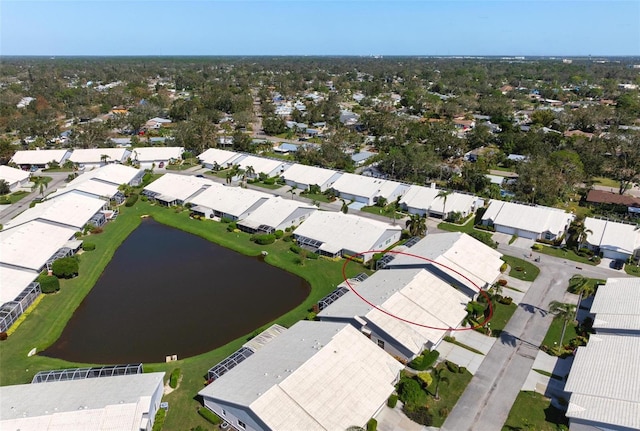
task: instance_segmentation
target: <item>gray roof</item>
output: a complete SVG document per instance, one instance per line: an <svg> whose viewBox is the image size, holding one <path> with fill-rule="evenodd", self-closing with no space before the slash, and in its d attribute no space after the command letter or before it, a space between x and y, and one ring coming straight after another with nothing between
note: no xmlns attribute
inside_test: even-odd
<svg viewBox="0 0 640 431"><path fill-rule="evenodd" d="M631 429L640 429L640 373L640 337L601 334L591 336L587 346L579 347L564 390L572 393L566 417L627 427Z"/></svg>
<svg viewBox="0 0 640 431"><path fill-rule="evenodd" d="M594 328L621 329L631 329L640 330L640 278L609 278L605 285L599 287L591 307L591 313L595 314L594 323Z"/></svg>

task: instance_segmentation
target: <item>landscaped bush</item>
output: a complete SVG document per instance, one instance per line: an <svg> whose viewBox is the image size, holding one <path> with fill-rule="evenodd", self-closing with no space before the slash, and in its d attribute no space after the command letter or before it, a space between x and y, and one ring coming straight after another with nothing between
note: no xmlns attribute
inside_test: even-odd
<svg viewBox="0 0 640 431"><path fill-rule="evenodd" d="M460 374L464 374L467 370L466 367L462 366L460 366L458 370L458 371Z"/></svg>
<svg viewBox="0 0 640 431"><path fill-rule="evenodd" d="M137 201L139 196L137 193L133 193L126 199L125 204L126 207L132 207Z"/></svg>
<svg viewBox="0 0 640 431"><path fill-rule="evenodd" d="M500 268L500 272L505 272L507 270L508 266L508 265L506 262L502 264Z"/></svg>
<svg viewBox="0 0 640 431"><path fill-rule="evenodd" d="M140 201L146 202L148 201L148 197L146 195L142 195L140 199L142 200Z"/></svg>
<svg viewBox="0 0 640 431"><path fill-rule="evenodd" d="M481 224L477 224L476 223L475 228L482 230L490 231L491 232L495 232L495 228L491 226Z"/></svg>
<svg viewBox="0 0 640 431"><path fill-rule="evenodd" d="M423 389L420 383L415 379L408 377L402 377L398 386L398 394L400 399L405 405L414 406L425 405L428 398L427 393Z"/></svg>
<svg viewBox="0 0 640 431"><path fill-rule="evenodd" d="M285 229L285 233L286 232L288 233L292 231L292 228L289 226L288 225Z"/></svg>
<svg viewBox="0 0 640 431"><path fill-rule="evenodd" d="M53 262L52 266L52 270L54 275L60 278L71 278L77 275L79 270L79 265L77 259L73 257L66 257L57 260Z"/></svg>
<svg viewBox="0 0 640 431"><path fill-rule="evenodd" d="M430 372L422 372L417 375L418 378L422 381L425 388L429 387L433 381L433 378Z"/></svg>
<svg viewBox="0 0 640 431"><path fill-rule="evenodd" d="M453 373L458 373L459 371L459 366L456 364L450 361L445 361L445 364L448 370Z"/></svg>
<svg viewBox="0 0 640 431"><path fill-rule="evenodd" d="M307 254L306 257L311 260L317 260L319 257L319 255L315 253L311 253L311 252Z"/></svg>
<svg viewBox="0 0 640 431"><path fill-rule="evenodd" d="M220 222L227 224L227 223L231 223L233 220L227 217L221 217Z"/></svg>
<svg viewBox="0 0 640 431"><path fill-rule="evenodd" d="M276 181L276 179L272 177L270 178L268 178L263 181L265 185L274 185Z"/></svg>
<svg viewBox="0 0 640 431"><path fill-rule="evenodd" d="M483 232L479 232L473 231L469 233L470 236L487 245L493 248L497 248L497 244L492 238L490 234Z"/></svg>
<svg viewBox="0 0 640 431"><path fill-rule="evenodd" d="M8 337L8 336L7 332L3 332L5 331L1 332L0 333L0 341L5 341Z"/></svg>
<svg viewBox="0 0 640 431"><path fill-rule="evenodd" d="M499 279L497 282L497 284L504 287L505 286L508 284L507 280L503 279Z"/></svg>
<svg viewBox="0 0 640 431"><path fill-rule="evenodd" d="M279 239L283 237L284 236L284 232L281 230L276 230L274 233L276 239Z"/></svg>
<svg viewBox="0 0 640 431"><path fill-rule="evenodd" d="M227 231L232 232L236 229L237 229L237 223L235 222L230 222L228 226L227 227Z"/></svg>
<svg viewBox="0 0 640 431"><path fill-rule="evenodd" d="M254 235L252 240L256 243L262 245L266 245L274 243L277 237L273 234L260 234L258 235Z"/></svg>
<svg viewBox="0 0 640 431"><path fill-rule="evenodd" d="M532 250L536 251L540 251L543 250L544 245L543 247L541 244L535 244L532 246Z"/></svg>
<svg viewBox="0 0 640 431"><path fill-rule="evenodd" d="M87 242L83 242L82 247L83 250L86 251L90 251L95 250L96 246L95 243Z"/></svg>
<svg viewBox="0 0 640 431"><path fill-rule="evenodd" d="M391 408L395 408L396 404L397 406L398 397L396 394L392 394L389 398L387 402L387 406Z"/></svg>
<svg viewBox="0 0 640 431"><path fill-rule="evenodd" d="M169 379L169 384L171 388L175 389L177 386L181 371L178 367L172 371L172 372Z"/></svg>
<svg viewBox="0 0 640 431"><path fill-rule="evenodd" d="M502 297L497 301L500 303L506 305L511 305L513 301L514 300L510 297Z"/></svg>
<svg viewBox="0 0 640 431"><path fill-rule="evenodd" d="M282 240L285 242L292 242L294 239L292 235L287 235L282 238Z"/></svg>
<svg viewBox="0 0 640 431"><path fill-rule="evenodd" d="M60 290L60 286L59 279L55 276L50 276L43 272L36 280L40 284L41 292L47 294L56 292Z"/></svg>
<svg viewBox="0 0 640 431"><path fill-rule="evenodd" d="M443 337L443 339L444 341L452 343L455 342L456 338L452 336L447 336Z"/></svg>
<svg viewBox="0 0 640 431"><path fill-rule="evenodd" d="M89 230L90 233L95 235L103 232L103 229L104 228L92 225L91 226Z"/></svg>
<svg viewBox="0 0 640 431"><path fill-rule="evenodd" d="M366 426L367 431L376 431L377 429L377 421L375 418L371 418L367 423L367 428Z"/></svg>
<svg viewBox="0 0 640 431"><path fill-rule="evenodd" d="M436 350L434 350L418 356L413 360L409 363L409 367L419 371L423 371L433 366L439 356L439 352Z"/></svg>
<svg viewBox="0 0 640 431"><path fill-rule="evenodd" d="M222 419L216 414L207 408L206 407L202 407L198 409L198 413L205 419L214 425L218 425L218 424L222 423Z"/></svg>
<svg viewBox="0 0 640 431"><path fill-rule="evenodd" d="M433 418L430 413L428 408L424 406L420 406L411 408L410 406L403 406L403 411L409 419L417 423L427 426L431 426L433 422Z"/></svg>

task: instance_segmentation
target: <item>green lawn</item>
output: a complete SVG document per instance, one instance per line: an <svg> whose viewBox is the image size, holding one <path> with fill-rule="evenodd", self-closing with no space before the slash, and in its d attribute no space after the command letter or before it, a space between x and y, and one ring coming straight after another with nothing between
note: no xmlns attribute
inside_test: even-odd
<svg viewBox="0 0 640 431"><path fill-rule="evenodd" d="M330 203L331 201L324 194L320 194L304 193L305 194L300 194L300 196L314 201L326 203Z"/></svg>
<svg viewBox="0 0 640 431"><path fill-rule="evenodd" d="M5 203L1 203L3 204L13 204L19 201L29 194L29 192L25 191L19 191L0 197L0 201Z"/></svg>
<svg viewBox="0 0 640 431"><path fill-rule="evenodd" d="M588 265L595 265L595 263L591 261L587 258L578 255L572 250L568 249L564 249L546 246L542 245L542 250L535 250L534 253L539 253L551 256L565 259Z"/></svg>
<svg viewBox="0 0 640 431"><path fill-rule="evenodd" d="M75 170L72 168L67 168L59 167L57 168L50 168L42 169L42 172L54 172L52 173L59 172L72 172Z"/></svg>
<svg viewBox="0 0 640 431"><path fill-rule="evenodd" d="M502 431L524 431L528 430L543 431L558 431L560 424L568 426L568 420L563 412L552 406L549 399L535 392L527 392L520 392L513 405Z"/></svg>
<svg viewBox="0 0 640 431"><path fill-rule="evenodd" d="M441 427L445 420L447 415L453 408L464 391L473 376L467 370L463 373L452 373L447 369L444 374L450 383L441 382L439 390L440 400L436 401L433 397L430 397L428 403L429 409L433 417L433 427ZM427 388L430 394L435 394L435 381ZM437 368L446 368L445 363L440 363Z"/></svg>
<svg viewBox="0 0 640 431"><path fill-rule="evenodd" d="M518 306L514 303L508 305L496 303L493 310L493 315L491 321L489 322L493 337L499 337L502 331L503 331L509 320L516 310ZM503 296L508 296L508 292L503 292Z"/></svg>
<svg viewBox="0 0 640 431"><path fill-rule="evenodd" d="M502 260L506 262L511 268L509 276L525 281L534 281L538 276L540 271L538 267L527 261L513 256L503 255Z"/></svg>
<svg viewBox="0 0 640 431"><path fill-rule="evenodd" d="M640 268L638 265L632 264L626 264L624 268L624 269L627 274L636 276L640 277Z"/></svg>
<svg viewBox="0 0 640 431"><path fill-rule="evenodd" d="M403 218L405 214L400 213L395 210L395 204L391 204L383 208L378 206L364 206L359 210L368 213L380 215L393 219L395 213L395 220Z"/></svg>
<svg viewBox="0 0 640 431"><path fill-rule="evenodd" d="M620 182L613 179L608 178L604 177L595 177L593 178L594 184L614 188L614 191L617 192L620 186Z"/></svg>
<svg viewBox="0 0 640 431"><path fill-rule="evenodd" d="M474 231L481 231L474 229L474 219L470 218L466 223L461 225L452 223L444 222L439 223L437 227L440 229L451 232L463 232L468 234Z"/></svg>
<svg viewBox="0 0 640 431"><path fill-rule="evenodd" d="M33 183L34 180L41 179L45 184L49 184L52 180L54 178L47 176L32 176L31 179Z"/></svg>
<svg viewBox="0 0 640 431"><path fill-rule="evenodd" d="M569 343L569 341L577 336L575 322L568 322L566 328L565 334L561 344L560 341L560 337L562 334L562 330L564 322L562 319L554 319L542 343L542 345L546 346L550 349L557 345L565 345Z"/></svg>
<svg viewBox="0 0 640 431"><path fill-rule="evenodd" d="M307 315L309 308L321 298L333 290L342 280L343 260L318 259L305 261L304 267L297 263L297 255L289 251L289 244L282 241L266 246L249 242L249 234L226 232L226 224L210 221L202 221L190 219L187 211L177 212L173 209L152 205L140 199L132 208L121 207L119 217L105 226L103 233L91 236L90 241L96 244L96 250L83 253L80 257L80 274L77 278L61 281L60 293L45 296L37 307L8 340L0 343L0 356L2 360L2 371L0 375L0 385L28 383L36 372L43 370L87 366L92 364L79 364L37 355L28 358L26 353L35 347L40 351L52 344L59 336L75 310L91 289L121 243L139 225L142 215L150 215L158 222L176 227L247 255L257 256L263 250L270 252L265 261L304 278L313 286L310 295L302 304L264 327L274 323L290 326ZM184 430L200 425L206 428L207 422L196 413L200 403L193 398L203 386L207 370L242 345L250 334L246 335L221 348L190 358L171 363L145 364L145 371L165 371L169 373L175 368L182 368L183 378L178 389L165 397L171 407L165 423L164 430ZM353 276L366 270L361 266L351 262L347 267L347 276Z"/></svg>
<svg viewBox="0 0 640 431"><path fill-rule="evenodd" d="M274 184L266 184L262 182L254 182L256 183L251 183L252 185L263 188L271 190L279 189L280 188L284 186L281 184L276 183Z"/></svg>

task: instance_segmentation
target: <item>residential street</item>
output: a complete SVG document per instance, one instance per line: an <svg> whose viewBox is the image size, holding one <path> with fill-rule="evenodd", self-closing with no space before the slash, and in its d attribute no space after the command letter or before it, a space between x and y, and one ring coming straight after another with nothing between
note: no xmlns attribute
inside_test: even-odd
<svg viewBox="0 0 640 431"><path fill-rule="evenodd" d="M626 275L609 269L577 264L571 261L540 255L540 262L536 262L542 271L529 289L522 302L507 325L500 339L495 343L444 424L441 430L454 431L464 431L471 430L486 431L501 430L513 403L521 389L532 366L541 343L552 321L552 316L546 312L549 302L556 300L562 301L570 277L577 273L590 277L603 278ZM500 245L499 250L504 254L524 258L524 250L506 245Z"/></svg>
<svg viewBox="0 0 640 431"><path fill-rule="evenodd" d="M0 224L4 225L13 218L24 211L29 208L29 205L32 201L40 196L39 190L35 190L21 199L21 200L14 204L0 207ZM69 174L68 172L58 172L54 173L46 172L37 172L36 175L52 177L52 179L47 186L45 191L45 195L52 193L59 188L64 187L65 181Z"/></svg>

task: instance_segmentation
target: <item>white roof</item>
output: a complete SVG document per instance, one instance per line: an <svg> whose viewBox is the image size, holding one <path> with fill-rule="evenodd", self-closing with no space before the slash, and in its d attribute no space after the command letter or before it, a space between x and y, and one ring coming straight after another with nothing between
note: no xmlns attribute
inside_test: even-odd
<svg viewBox="0 0 640 431"><path fill-rule="evenodd" d="M221 167L226 167L228 163L231 163L232 161L240 156L240 154L235 152L220 149L216 148L209 148L198 156L198 159L204 163L208 163L212 164L217 163Z"/></svg>
<svg viewBox="0 0 640 431"><path fill-rule="evenodd" d="M401 197L401 203L407 204L407 207L421 209L428 211L439 190L434 188L419 186L415 185L411 185L405 194Z"/></svg>
<svg viewBox="0 0 640 431"><path fill-rule="evenodd" d="M446 209L447 213L453 212L469 213L473 207L478 198L476 196L458 193L453 192L447 196L446 203L443 197L438 197L434 199L429 208L431 212L443 213Z"/></svg>
<svg viewBox="0 0 640 431"><path fill-rule="evenodd" d="M290 164L281 160L276 160L253 156L251 154L244 157L233 160L233 165L239 165L240 168L244 170L249 166L253 167L256 174L262 173L270 175L280 174L281 170L286 170Z"/></svg>
<svg viewBox="0 0 640 431"><path fill-rule="evenodd" d="M343 430L354 424L365 424L383 404L394 389L393 383L402 368L401 364L369 340L350 325L322 322L300 321L250 357L198 393L204 397L249 407L270 429L287 430Z"/></svg>
<svg viewBox="0 0 640 431"><path fill-rule="evenodd" d="M165 161L172 159L180 159L184 151L184 147L139 147L131 149L131 158L140 162Z"/></svg>
<svg viewBox="0 0 640 431"><path fill-rule="evenodd" d="M640 355L640 337L597 334L590 337L587 345L578 349L564 390L572 393L567 412L567 417L616 425L640 430L640 363L637 359Z"/></svg>
<svg viewBox="0 0 640 431"><path fill-rule="evenodd" d="M88 194L100 198L112 198L119 192L117 185L93 180L89 180L73 185L69 185L66 187L59 189L47 197L48 199L52 199L67 193L77 191L83 194Z"/></svg>
<svg viewBox="0 0 640 431"><path fill-rule="evenodd" d="M243 220L241 223L253 226L268 225L266 226L276 227L287 220L294 212L300 209L307 210L306 212L315 212L317 207L305 203L279 197L272 197L267 200Z"/></svg>
<svg viewBox="0 0 640 431"><path fill-rule="evenodd" d="M491 200L486 212L483 216L482 220L492 220L494 224L515 228L540 234L547 231L557 234L565 230L575 216L560 209L541 206L532 206L495 200Z"/></svg>
<svg viewBox="0 0 640 431"><path fill-rule="evenodd" d="M19 165L29 164L44 165L54 160L60 164L70 150L62 149L60 150L23 150L17 151L12 158L11 161Z"/></svg>
<svg viewBox="0 0 640 431"><path fill-rule="evenodd" d="M130 150L123 148L98 148L94 149L75 149L69 158L72 161L79 164L86 163L98 163L102 162L101 158L104 154L108 156L107 162L124 162L130 153Z"/></svg>
<svg viewBox="0 0 640 431"><path fill-rule="evenodd" d="M182 175L170 173L163 174L163 176L146 186L144 190L154 192L166 197L184 201L202 189L215 185L220 186L207 178L202 178L190 175Z"/></svg>
<svg viewBox="0 0 640 431"><path fill-rule="evenodd" d="M0 232L0 244L2 244L0 256L0 263L39 271L51 257L73 237L77 229L59 226L48 222L40 221L33 221L11 228L6 228Z"/></svg>
<svg viewBox="0 0 640 431"><path fill-rule="evenodd" d="M334 252L344 249L356 252L363 252L371 250L376 246L382 236L389 231L400 232L401 227L375 220L354 215L337 212L331 212L317 211L295 230L295 234L322 242L321 249Z"/></svg>
<svg viewBox="0 0 640 431"><path fill-rule="evenodd" d="M469 298L442 280L422 269L394 269L378 271L363 282L351 285L361 296L381 309L393 315L391 316L369 305L351 291L347 293L319 313L319 317L335 317L346 318L361 317L379 328L403 346L415 354L421 353L428 341L435 344L445 335L445 329L456 328L467 314L465 308ZM401 321L393 316L399 316L416 324Z"/></svg>
<svg viewBox="0 0 640 431"><path fill-rule="evenodd" d="M640 330L640 278L609 278L605 285L599 286L591 307L591 313L595 314L594 323L594 328L610 329L633 330Z"/></svg>
<svg viewBox="0 0 640 431"><path fill-rule="evenodd" d="M239 218L243 214L251 207L260 201L269 199L272 195L254 190L235 187L227 187L216 184L207 189L190 200L192 204L228 214Z"/></svg>
<svg viewBox="0 0 640 431"><path fill-rule="evenodd" d="M342 193L371 198L381 196L388 199L399 189L409 187L397 182L380 179L347 173L345 173L333 183L332 188Z"/></svg>
<svg viewBox="0 0 640 431"><path fill-rule="evenodd" d="M74 187L75 185L92 179L112 184L118 186L122 184L128 184L136 177L142 174L142 170L128 166L117 164L109 164L107 165L90 170L83 173L69 183L67 187Z"/></svg>
<svg viewBox="0 0 640 431"><path fill-rule="evenodd" d="M27 270L9 267L0 264L0 305L13 300L32 282L40 275L34 271Z"/></svg>
<svg viewBox="0 0 640 431"><path fill-rule="evenodd" d="M312 185L317 185L321 187L339 173L333 170L298 164L294 164L285 171L282 176L286 180L298 183Z"/></svg>
<svg viewBox="0 0 640 431"><path fill-rule="evenodd" d="M78 380L51 382L0 387L0 397L3 401L0 405L0 429L19 429L23 431L47 431L124 430L139 431L144 414L151 410L152 397L162 385L164 373L146 373L133 375L93 378Z"/></svg>
<svg viewBox="0 0 640 431"><path fill-rule="evenodd" d="M69 193L47 200L23 212L4 225L6 229L34 220L45 220L75 228L80 231L92 217L104 207L105 201L98 198L75 193Z"/></svg>
<svg viewBox="0 0 640 431"><path fill-rule="evenodd" d="M436 262L436 267L460 282L472 288L469 284L467 278L482 289L487 284L491 284L500 276L500 268L504 262L501 259L502 254L468 235L460 232L450 232L452 233L430 234L411 247L409 253L413 255L423 257ZM393 267L428 265L428 261L404 254L394 254L394 259L389 265Z"/></svg>
<svg viewBox="0 0 640 431"><path fill-rule="evenodd" d="M584 223L585 228L593 232L587 234L587 242L602 249L617 251L622 253L631 254L640 247L640 229L637 225L633 225L587 217Z"/></svg>
<svg viewBox="0 0 640 431"><path fill-rule="evenodd" d="M29 178L30 174L29 172L18 169L4 165L0 165L0 180L4 180L10 185L19 182L23 181Z"/></svg>

